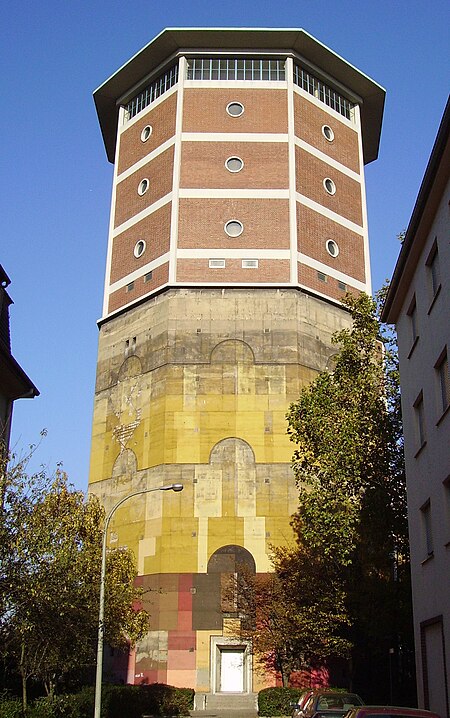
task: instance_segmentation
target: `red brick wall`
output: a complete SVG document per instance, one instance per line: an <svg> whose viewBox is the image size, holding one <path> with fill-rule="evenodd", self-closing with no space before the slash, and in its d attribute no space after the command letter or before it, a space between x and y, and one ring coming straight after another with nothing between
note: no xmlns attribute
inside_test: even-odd
<svg viewBox="0 0 450 718"><path fill-rule="evenodd" d="M294 123L296 136L359 174L360 170L358 139L357 130L349 127L335 118L325 109L318 108L314 103L294 93ZM330 142L326 140L322 132L323 125L328 125L334 131L334 140Z"/></svg>
<svg viewBox="0 0 450 718"><path fill-rule="evenodd" d="M170 138L175 135L177 92L167 98L155 107L150 106L149 110L138 120L133 124L125 127L120 136L120 145L118 165L118 173L120 174ZM147 125L152 125L152 134L146 142L142 142L141 137L142 129Z"/></svg>
<svg viewBox="0 0 450 718"><path fill-rule="evenodd" d="M349 284L347 284L347 289L343 290L339 289L338 280L331 276L327 276L327 281L324 282L318 279L317 270L314 269L306 265L299 263L298 266L298 280L301 284L332 298L339 300L345 295L346 291L358 296L360 292Z"/></svg>
<svg viewBox="0 0 450 718"><path fill-rule="evenodd" d="M335 169L319 159L296 146L295 156L296 160L296 177L297 191L314 201L361 226L362 222L362 210L361 187L359 183L351 178ZM336 193L332 195L328 194L323 186L323 179L328 177L336 184Z"/></svg>
<svg viewBox="0 0 450 718"><path fill-rule="evenodd" d="M298 251L332 267L336 270L349 275L360 281L365 282L364 249L364 240L362 236L347 229L303 205L297 204ZM338 257L331 257L326 248L326 242L330 238L338 244L339 252Z"/></svg>
<svg viewBox="0 0 450 718"><path fill-rule="evenodd" d="M113 244L110 279L111 284L165 253L169 251L170 239L171 202L161 208L127 230L114 238ZM134 255L134 248L137 241L143 239L146 243L146 251L138 259Z"/></svg>
<svg viewBox="0 0 450 718"><path fill-rule="evenodd" d="M285 248L289 248L289 207L288 200L268 199L180 199L179 212L179 225L178 246L184 248ZM243 223L244 231L238 238L228 237L224 230L224 224L230 219L237 219Z"/></svg>
<svg viewBox="0 0 450 718"><path fill-rule="evenodd" d="M192 188L250 188L254 189L263 188L288 188L289 184L288 169L288 148L287 143L211 142L183 142L182 146L181 167L181 187ZM229 172L225 166L225 160L231 156L238 156L243 160L244 166L242 170L236 173Z"/></svg>
<svg viewBox="0 0 450 718"><path fill-rule="evenodd" d="M174 147L168 149L118 184L116 190L116 205L114 226L116 227L146 208L172 190ZM138 186L143 178L148 178L150 183L148 191L142 197L138 193Z"/></svg>
<svg viewBox="0 0 450 718"><path fill-rule="evenodd" d="M283 90L257 89L206 88L186 88L184 94L183 132L256 132L287 133L287 92ZM226 111L226 106L233 101L242 102L246 111L239 117L230 117Z"/></svg>
<svg viewBox="0 0 450 718"><path fill-rule="evenodd" d="M177 282L196 282L203 283L208 282L227 283L231 282L250 283L267 283L271 282L285 283L289 282L289 260L273 260L259 259L258 269L242 269L242 260L226 258L226 267L222 269L209 269L209 259L182 259L177 262Z"/></svg>
<svg viewBox="0 0 450 718"><path fill-rule="evenodd" d="M112 312L140 297L156 289L164 284L168 282L168 274L169 264L166 263L153 270L151 281L145 282L143 276L134 281L134 287L132 291L127 291L125 286L110 295L109 300L108 311Z"/></svg>

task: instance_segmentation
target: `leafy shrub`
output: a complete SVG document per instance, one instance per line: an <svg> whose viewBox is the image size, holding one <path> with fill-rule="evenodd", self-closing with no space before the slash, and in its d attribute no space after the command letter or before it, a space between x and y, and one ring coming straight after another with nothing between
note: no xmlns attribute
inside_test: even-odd
<svg viewBox="0 0 450 718"><path fill-rule="evenodd" d="M296 702L302 690L294 688L273 687L261 690L258 695L258 711L260 716L282 716L291 715L292 711L291 703Z"/></svg>
<svg viewBox="0 0 450 718"><path fill-rule="evenodd" d="M16 699L3 699L0 703L0 718L22 718L22 705L20 700Z"/></svg>
<svg viewBox="0 0 450 718"><path fill-rule="evenodd" d="M104 685L102 689L102 718L140 718L144 715L155 716L189 716L189 710L193 708L194 696L194 689L178 688L164 684L152 684L141 686L130 686ZM37 699L30 707L27 713L27 718L92 718L94 710L95 693L93 687L86 687L77 693L46 698ZM0 718L22 718L21 700L15 700L4 700L0 702Z"/></svg>

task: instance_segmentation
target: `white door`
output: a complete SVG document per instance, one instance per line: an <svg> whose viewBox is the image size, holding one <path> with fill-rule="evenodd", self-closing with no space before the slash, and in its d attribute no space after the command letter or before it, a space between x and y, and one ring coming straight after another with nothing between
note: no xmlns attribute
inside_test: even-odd
<svg viewBox="0 0 450 718"><path fill-rule="evenodd" d="M220 652L221 656L220 679L220 692L243 692L244 688L244 650L222 650Z"/></svg>

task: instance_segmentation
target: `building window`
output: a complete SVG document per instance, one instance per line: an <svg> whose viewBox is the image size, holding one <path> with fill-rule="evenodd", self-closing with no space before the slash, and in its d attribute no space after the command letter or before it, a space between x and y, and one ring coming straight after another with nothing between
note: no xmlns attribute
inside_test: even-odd
<svg viewBox="0 0 450 718"><path fill-rule="evenodd" d="M231 172L234 173L238 172L243 169L244 163L242 159L236 156L232 156L227 159L225 163L225 167Z"/></svg>
<svg viewBox="0 0 450 718"><path fill-rule="evenodd" d="M434 300L440 289L441 285L440 274L439 257L437 243L437 239L436 237L426 263L427 268L428 266L429 280L432 300Z"/></svg>
<svg viewBox="0 0 450 718"><path fill-rule="evenodd" d="M331 195L334 195L336 191L336 187L335 184L332 179L326 177L323 181L323 185L327 193Z"/></svg>
<svg viewBox="0 0 450 718"><path fill-rule="evenodd" d="M333 257L337 257L339 253L339 248L337 244L334 240L327 240L326 243L326 249L329 254Z"/></svg>
<svg viewBox="0 0 450 718"><path fill-rule="evenodd" d="M443 481L444 499L445 510L447 533L448 538L446 544L448 546L450 546L450 475Z"/></svg>
<svg viewBox="0 0 450 718"><path fill-rule="evenodd" d="M134 251L134 256L137 258L141 257L145 251L146 247L146 243L144 240L140 240L135 244Z"/></svg>
<svg viewBox="0 0 450 718"><path fill-rule="evenodd" d="M241 116L244 112L244 107L242 103L238 102L232 102L227 105L226 110L229 115L233 117L237 117Z"/></svg>
<svg viewBox="0 0 450 718"><path fill-rule="evenodd" d="M202 80L237 81L241 80L256 81L281 81L285 80L285 61L278 59L246 58L214 58L205 57L201 58L189 58L187 61L187 80Z"/></svg>
<svg viewBox="0 0 450 718"><path fill-rule="evenodd" d="M440 408L444 413L450 404L450 387L449 370L447 350L446 347L435 364L435 369L437 373L439 392L440 404Z"/></svg>
<svg viewBox="0 0 450 718"><path fill-rule="evenodd" d="M416 400L414 404L416 423L416 430L418 446L418 451L422 448L426 441L425 424L424 411L423 392L421 391Z"/></svg>
<svg viewBox="0 0 450 718"><path fill-rule="evenodd" d="M243 259L242 262L242 268L248 268L257 269L259 263L257 259Z"/></svg>
<svg viewBox="0 0 450 718"><path fill-rule="evenodd" d="M317 277L319 281L326 282L327 280L327 275L322 272L318 271L317 272Z"/></svg>
<svg viewBox="0 0 450 718"><path fill-rule="evenodd" d="M225 260L223 259L210 259L209 262L209 268L225 268L226 264Z"/></svg>
<svg viewBox="0 0 450 718"><path fill-rule="evenodd" d="M131 119L177 83L178 79L178 63L176 63L139 93L125 106L127 120Z"/></svg>
<svg viewBox="0 0 450 718"><path fill-rule="evenodd" d="M294 83L313 96L334 110L348 119L353 119L353 111L354 105L340 94L327 85L301 66L294 64Z"/></svg>
<svg viewBox="0 0 450 718"><path fill-rule="evenodd" d="M338 288L342 291L347 291L347 287L346 283L342 282L343 281L338 280Z"/></svg>
<svg viewBox="0 0 450 718"><path fill-rule="evenodd" d="M240 236L242 233L244 228L242 223L238 220L234 219L229 221L225 224L224 229L227 235L234 238Z"/></svg>
<svg viewBox="0 0 450 718"><path fill-rule="evenodd" d="M126 292L131 292L134 288L134 281L126 285Z"/></svg>
<svg viewBox="0 0 450 718"><path fill-rule="evenodd" d="M143 178L145 179L142 179L138 186L138 194L142 196L146 193L149 188L149 181L147 178Z"/></svg>
<svg viewBox="0 0 450 718"><path fill-rule="evenodd" d="M152 126L150 125L146 125L143 129L140 136L142 142L146 142L148 140L152 133Z"/></svg>
<svg viewBox="0 0 450 718"><path fill-rule="evenodd" d="M418 338L417 319L417 310L416 299L415 294L411 301L410 305L408 309L407 314L409 318L411 335L412 345L411 352L417 342Z"/></svg>
<svg viewBox="0 0 450 718"><path fill-rule="evenodd" d="M152 280L152 271L148 271L144 276L144 282L148 282Z"/></svg>
<svg viewBox="0 0 450 718"><path fill-rule="evenodd" d="M420 508L422 520L423 533L426 558L433 556L434 551L433 548L432 520L431 513L431 504L429 498L424 505Z"/></svg>
<svg viewBox="0 0 450 718"><path fill-rule="evenodd" d="M329 142L333 142L334 138L334 133L331 127L327 125L323 125L322 128L322 133L327 141Z"/></svg>

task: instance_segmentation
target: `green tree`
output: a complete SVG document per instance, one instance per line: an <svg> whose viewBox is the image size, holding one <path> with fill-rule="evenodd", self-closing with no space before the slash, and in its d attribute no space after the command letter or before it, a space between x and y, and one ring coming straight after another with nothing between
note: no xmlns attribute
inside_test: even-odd
<svg viewBox="0 0 450 718"><path fill-rule="evenodd" d="M389 650L408 640L410 605L405 481L399 400L398 371L392 342L382 335L374 301L363 293L358 298L347 296L344 303L349 309L353 322L352 327L336 334L333 341L339 348L333 371L320 373L313 383L303 389L298 401L290 407L287 417L289 434L296 447L293 458L293 467L299 490L299 506L292 522L296 538L295 552L277 552L275 566L281 578L296 586L299 615L309 614L321 626L333 604L338 608L338 619L328 624L329 629L338 627L338 635L352 644L355 672L367 653L382 652L386 663ZM321 600L312 604L305 590L304 571L309 571ZM399 637L398 611L393 609L400 597L408 618L403 637Z"/></svg>
<svg viewBox="0 0 450 718"><path fill-rule="evenodd" d="M68 483L67 477L59 468L52 478L43 471L31 477L27 475L23 462L11 469L3 466L2 484L4 497L0 518L0 591L1 595L0 634L6 652L14 658L21 677L24 710L27 702L27 680L32 677L42 680L50 694L54 691L57 680L71 668L94 664L97 629L102 535L104 511L96 497L85 498L82 492L74 490ZM109 551L107 562L105 634L108 644L124 648L144 634L147 623L147 613L134 610L133 605L140 595L133 582L136 574L133 558L129 550Z"/></svg>

